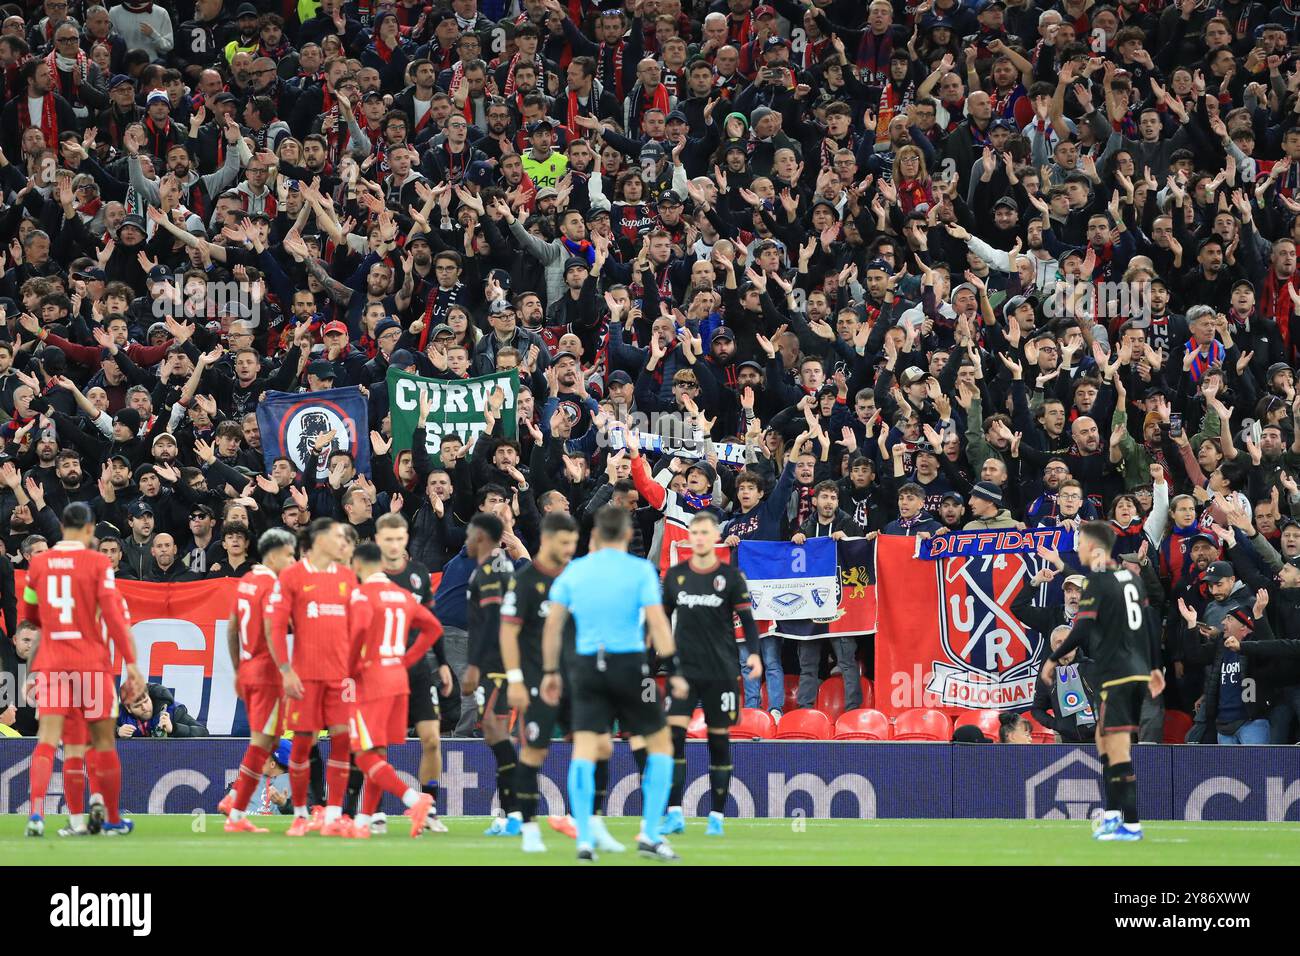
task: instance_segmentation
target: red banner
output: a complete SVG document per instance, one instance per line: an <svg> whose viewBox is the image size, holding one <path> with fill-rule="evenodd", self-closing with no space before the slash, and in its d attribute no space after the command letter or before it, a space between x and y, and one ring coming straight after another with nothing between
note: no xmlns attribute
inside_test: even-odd
<svg viewBox="0 0 1300 956"><path fill-rule="evenodd" d="M1018 621L1008 610L1022 589L1027 587L1038 566L1036 555L994 554L926 561L915 559L915 538L883 535L877 539L879 622L876 644L876 706L889 715L919 706L940 709L955 715L967 709L1020 709L1032 704L1034 684L1043 654L1044 638Z"/></svg>
<svg viewBox="0 0 1300 956"><path fill-rule="evenodd" d="M220 578L184 583L150 583L117 579L117 586L126 600L140 670L148 680L171 688L176 698L213 734L247 734L246 717L234 691L235 670L228 647L227 630L238 578ZM15 571L15 588L20 600L25 586L25 572ZM120 675L123 665L119 654L114 653L114 665ZM442 575L432 575L435 590Z"/></svg>

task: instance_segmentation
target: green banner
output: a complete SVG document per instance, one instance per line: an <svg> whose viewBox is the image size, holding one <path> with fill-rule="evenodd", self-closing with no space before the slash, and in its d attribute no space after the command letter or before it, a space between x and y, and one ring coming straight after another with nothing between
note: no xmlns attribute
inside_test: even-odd
<svg viewBox="0 0 1300 956"><path fill-rule="evenodd" d="M441 465L440 452L443 436L455 434L467 443L476 435L486 431L485 415L492 392L499 387L505 395L499 414L502 436L513 440L517 434L516 402L519 388L518 370L467 379L437 379L421 377L390 368L387 377L394 454L412 448L414 431L422 425L426 428L425 449L434 463ZM427 395L428 410L426 420L420 421L421 394Z"/></svg>

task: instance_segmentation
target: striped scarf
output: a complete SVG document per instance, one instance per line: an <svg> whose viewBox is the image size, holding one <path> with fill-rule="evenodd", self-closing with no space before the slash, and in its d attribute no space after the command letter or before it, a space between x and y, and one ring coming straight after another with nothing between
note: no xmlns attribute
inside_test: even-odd
<svg viewBox="0 0 1300 956"><path fill-rule="evenodd" d="M1216 339L1210 342L1208 355L1203 354L1194 339L1190 339L1186 345L1186 351L1193 354L1192 362L1189 373L1193 383L1199 383L1202 377L1212 366L1223 363L1226 353L1226 348Z"/></svg>
<svg viewBox="0 0 1300 956"><path fill-rule="evenodd" d="M1171 589L1177 586L1188 572L1190 567L1191 557L1189 544L1191 537L1203 531L1198 522L1185 527L1172 526L1159 548L1161 574L1169 583Z"/></svg>

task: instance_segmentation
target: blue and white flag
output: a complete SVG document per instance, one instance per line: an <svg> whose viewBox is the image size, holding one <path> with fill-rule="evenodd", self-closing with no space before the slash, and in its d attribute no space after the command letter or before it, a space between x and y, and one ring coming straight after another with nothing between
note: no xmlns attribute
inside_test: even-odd
<svg viewBox="0 0 1300 956"><path fill-rule="evenodd" d="M328 456L336 451L345 451L352 456L357 472L368 477L370 473L370 451L367 401L356 386L305 393L270 391L258 404L256 412L266 468L270 470L276 458L288 457L305 477L309 488L328 478ZM331 435L314 475L305 474L318 438L326 433Z"/></svg>
<svg viewBox="0 0 1300 956"><path fill-rule="evenodd" d="M837 613L837 541L827 537L808 539L802 546L787 542L741 541L738 548L738 563L749 584L754 618L778 621L820 619Z"/></svg>

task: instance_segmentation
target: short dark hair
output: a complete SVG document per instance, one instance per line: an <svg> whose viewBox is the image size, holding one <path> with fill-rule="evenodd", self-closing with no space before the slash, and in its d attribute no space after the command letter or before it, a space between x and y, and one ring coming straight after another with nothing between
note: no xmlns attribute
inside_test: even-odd
<svg viewBox="0 0 1300 956"><path fill-rule="evenodd" d="M366 564L380 564L382 561L382 554L378 546L372 542L367 541L357 545L354 551L353 556L356 561Z"/></svg>
<svg viewBox="0 0 1300 956"><path fill-rule="evenodd" d="M79 501L70 503L63 509L61 516L61 526L66 530L79 530L94 525L96 520L93 512L88 504Z"/></svg>
<svg viewBox="0 0 1300 956"><path fill-rule="evenodd" d="M569 513L561 511L553 511L545 515L541 520L540 530L543 537L557 533L574 532L578 531L578 525Z"/></svg>
<svg viewBox="0 0 1300 956"><path fill-rule="evenodd" d="M593 526L593 535L605 542L620 542L630 529L630 518L626 510L610 505L604 505L596 514Z"/></svg>
<svg viewBox="0 0 1300 956"><path fill-rule="evenodd" d="M471 519L468 526L468 530L477 530L488 537L492 542L499 542L504 532L504 526L500 519L490 513L480 512Z"/></svg>

